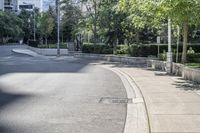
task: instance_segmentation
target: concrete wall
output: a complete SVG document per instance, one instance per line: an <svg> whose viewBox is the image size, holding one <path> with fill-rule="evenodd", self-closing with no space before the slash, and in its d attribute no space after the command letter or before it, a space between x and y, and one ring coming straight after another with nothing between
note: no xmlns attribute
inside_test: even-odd
<svg viewBox="0 0 200 133"><path fill-rule="evenodd" d="M43 55L52 56L56 56L57 54L57 49L52 49L38 48L29 47L27 48L39 54ZM68 55L68 49L60 49L60 55Z"/></svg>
<svg viewBox="0 0 200 133"><path fill-rule="evenodd" d="M158 70L166 71L166 62L162 61L154 60L148 60L147 66L153 68L153 69Z"/></svg>
<svg viewBox="0 0 200 133"><path fill-rule="evenodd" d="M173 63L172 66L172 72L173 74L178 76L182 76L184 79L189 80L200 83L200 69L191 68L187 67L182 64L177 63ZM148 62L148 66L154 69L159 70L166 71L166 62L162 61L150 60Z"/></svg>
<svg viewBox="0 0 200 133"><path fill-rule="evenodd" d="M119 56L109 55L93 54L76 53L75 53L74 52L74 57L81 58L85 58L93 60L101 60L113 62L119 62L124 64L141 65L146 65L147 61L147 58L141 57L129 57Z"/></svg>
<svg viewBox="0 0 200 133"><path fill-rule="evenodd" d="M173 63L172 66L172 72L173 74L178 76L182 76L183 74L184 65L182 64L177 63Z"/></svg>

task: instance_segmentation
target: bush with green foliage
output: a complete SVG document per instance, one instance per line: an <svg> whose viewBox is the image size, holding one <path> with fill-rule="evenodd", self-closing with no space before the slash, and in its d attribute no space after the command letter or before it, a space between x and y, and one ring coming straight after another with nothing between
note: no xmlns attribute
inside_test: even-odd
<svg viewBox="0 0 200 133"><path fill-rule="evenodd" d="M119 45L117 46L116 46L115 50L115 54L118 55L128 55L128 51L129 47L128 45Z"/></svg>
<svg viewBox="0 0 200 133"><path fill-rule="evenodd" d="M194 53L190 54L187 54L187 62L191 62L191 63L195 62L198 63L196 62L200 63L200 53Z"/></svg>
<svg viewBox="0 0 200 133"><path fill-rule="evenodd" d="M136 44L128 46L129 45L118 45L115 49L115 54L118 55L128 55L134 57L142 57L157 56L158 49L158 45L155 44L151 45L145 44L147 45L134 45ZM85 53L105 54L113 54L113 48L107 45L98 45L88 44L84 44L82 47L82 52ZM198 45L188 45L188 50L191 46L195 52L194 54L188 54L187 57L187 61L190 62L200 62L200 46ZM159 57L161 60L166 61L167 55L166 57L167 48L168 50L168 45L160 45L160 57ZM172 45L173 57L173 61L176 61L176 45ZM181 51L179 51L178 59L181 60ZM182 50L182 46L180 46L180 50Z"/></svg>
<svg viewBox="0 0 200 133"><path fill-rule="evenodd" d="M157 56L158 52L157 54L158 50L158 45L154 44L146 44L138 45L132 44L134 45L130 45L128 49L128 53L130 56L139 57L139 56L144 57L153 56ZM187 48L188 50L191 46L192 48L195 52L196 53L200 53L200 46L198 45L188 45ZM166 53L168 49L168 45L167 44L164 44L159 46L160 47L159 50L160 48L160 53L163 53L165 51ZM176 51L176 47L177 47L176 45L172 45L172 51ZM182 45L180 45L179 48L179 53L183 52L182 51Z"/></svg>
<svg viewBox="0 0 200 133"><path fill-rule="evenodd" d="M46 45L42 44L44 45L38 45L38 48L57 48L57 44L50 44ZM67 44L63 43L61 43L60 46L60 48L65 49L67 48Z"/></svg>
<svg viewBox="0 0 200 133"><path fill-rule="evenodd" d="M200 53L194 53L190 54L187 54L187 63L195 63L193 62L197 63L200 63ZM159 60L166 61L167 59L167 54L165 53L161 53L159 58L161 59ZM179 53L178 56L178 60L179 58L178 62L180 62L181 61L182 53ZM176 61L176 54L173 54L173 61Z"/></svg>
<svg viewBox="0 0 200 133"><path fill-rule="evenodd" d="M88 53L103 54L113 54L113 48L109 47L111 46L105 45L100 45L88 44L84 44L82 47L82 52L84 53Z"/></svg>

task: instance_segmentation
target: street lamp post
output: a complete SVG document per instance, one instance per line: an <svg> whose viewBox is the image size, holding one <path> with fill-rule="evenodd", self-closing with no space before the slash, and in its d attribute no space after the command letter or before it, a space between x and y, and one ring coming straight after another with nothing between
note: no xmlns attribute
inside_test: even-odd
<svg viewBox="0 0 200 133"><path fill-rule="evenodd" d="M60 56L60 0L56 0L57 10L57 56Z"/></svg>
<svg viewBox="0 0 200 133"><path fill-rule="evenodd" d="M29 3L23 2L23 4L30 5L32 5L33 11L33 15L34 19L33 17L34 21L33 19L34 31L33 30L34 33L34 41L36 41L36 24L35 11L35 4L31 4Z"/></svg>
<svg viewBox="0 0 200 133"><path fill-rule="evenodd" d="M34 17L34 41L36 41L36 24L35 15L35 11L33 7L33 11L34 15L33 13ZM34 8L34 5L33 6Z"/></svg>
<svg viewBox="0 0 200 133"><path fill-rule="evenodd" d="M171 20L172 19L168 18L168 45L167 60L167 72L168 74L172 73L172 54L171 45L172 41L171 34Z"/></svg>

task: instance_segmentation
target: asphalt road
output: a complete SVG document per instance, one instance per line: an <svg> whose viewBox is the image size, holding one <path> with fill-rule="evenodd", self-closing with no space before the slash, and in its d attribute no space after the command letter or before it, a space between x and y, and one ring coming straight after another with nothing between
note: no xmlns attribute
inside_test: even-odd
<svg viewBox="0 0 200 133"><path fill-rule="evenodd" d="M99 102L102 97L126 98L126 93L122 83L117 75L110 71L95 65L89 64L89 61L76 59L71 57L58 59L56 58L31 57L24 55L13 54L11 51L15 46L0 46L0 133L123 133L123 130L126 117L126 104L103 103Z"/></svg>

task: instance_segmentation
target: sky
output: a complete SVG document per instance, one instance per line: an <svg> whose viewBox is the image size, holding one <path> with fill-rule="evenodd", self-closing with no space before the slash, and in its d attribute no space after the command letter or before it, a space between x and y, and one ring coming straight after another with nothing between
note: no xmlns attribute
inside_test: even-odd
<svg viewBox="0 0 200 133"><path fill-rule="evenodd" d="M44 11L48 10L49 5L55 5L55 0L43 0L43 7Z"/></svg>

